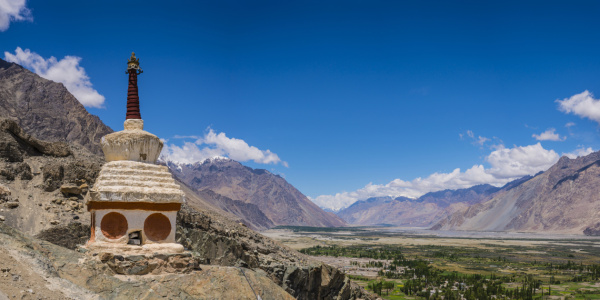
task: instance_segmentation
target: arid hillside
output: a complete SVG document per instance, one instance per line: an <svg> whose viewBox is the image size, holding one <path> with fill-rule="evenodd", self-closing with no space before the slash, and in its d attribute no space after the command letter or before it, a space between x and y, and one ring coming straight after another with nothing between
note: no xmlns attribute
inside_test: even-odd
<svg viewBox="0 0 600 300"><path fill-rule="evenodd" d="M572 159L563 156L556 164L546 171L532 178L520 185L503 193L499 193L488 201L476 204L453 214L444 219L433 227L433 229L452 230L509 231L546 232L581 234L590 226L595 226L599 222L600 204L600 152L595 152L583 157Z"/></svg>

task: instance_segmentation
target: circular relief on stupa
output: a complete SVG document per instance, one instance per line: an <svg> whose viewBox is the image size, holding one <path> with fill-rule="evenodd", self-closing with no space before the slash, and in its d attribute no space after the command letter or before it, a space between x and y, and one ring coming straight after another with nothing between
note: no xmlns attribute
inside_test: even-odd
<svg viewBox="0 0 600 300"><path fill-rule="evenodd" d="M153 241L160 241L166 239L169 235L171 231L171 223L169 219L164 214L160 213L154 213L147 217L144 223L144 231L147 238Z"/></svg>
<svg viewBox="0 0 600 300"><path fill-rule="evenodd" d="M104 236L110 239L117 239L125 235L127 231L128 227L127 219L121 214L116 212L110 212L103 217L100 224L101 230Z"/></svg>

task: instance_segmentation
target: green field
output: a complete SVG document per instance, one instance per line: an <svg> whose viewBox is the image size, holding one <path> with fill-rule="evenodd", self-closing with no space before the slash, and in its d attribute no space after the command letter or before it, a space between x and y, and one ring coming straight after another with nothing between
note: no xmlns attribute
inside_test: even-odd
<svg viewBox="0 0 600 300"><path fill-rule="evenodd" d="M600 240L582 237L571 239L531 238L527 239L444 237L404 234L391 234L365 228L352 232L346 230L320 231L315 227L308 232L296 229L293 236L280 236L280 240L308 255L335 265L351 275L351 279L369 290L377 292L384 299L509 299L600 299ZM388 289L381 289L387 284Z"/></svg>

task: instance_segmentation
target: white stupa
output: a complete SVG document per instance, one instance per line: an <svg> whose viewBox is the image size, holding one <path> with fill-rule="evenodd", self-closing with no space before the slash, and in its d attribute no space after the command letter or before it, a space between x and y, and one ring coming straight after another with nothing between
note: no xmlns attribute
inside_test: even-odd
<svg viewBox="0 0 600 300"><path fill-rule="evenodd" d="M91 237L86 246L89 249L108 250L113 252L130 253L183 253L183 246L175 242L176 217L183 201L183 193L172 177L167 167L155 164L163 146L163 142L156 136L143 130L143 122L139 110L139 101L137 85L137 77L142 71L133 53L128 63L129 84L126 120L124 124L124 130L103 136L101 144L107 162L102 168L94 186L90 191L86 200L87 207L91 214Z"/></svg>

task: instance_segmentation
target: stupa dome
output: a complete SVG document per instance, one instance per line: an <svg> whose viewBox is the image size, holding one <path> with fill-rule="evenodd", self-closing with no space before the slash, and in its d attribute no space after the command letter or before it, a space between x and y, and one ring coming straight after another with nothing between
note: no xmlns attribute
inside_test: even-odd
<svg viewBox="0 0 600 300"><path fill-rule="evenodd" d="M127 119L124 124L125 130L109 134L103 137L101 141L102 148L107 162L124 160L150 163L155 164L163 146L163 142L156 136L148 132L143 130L143 119Z"/></svg>

